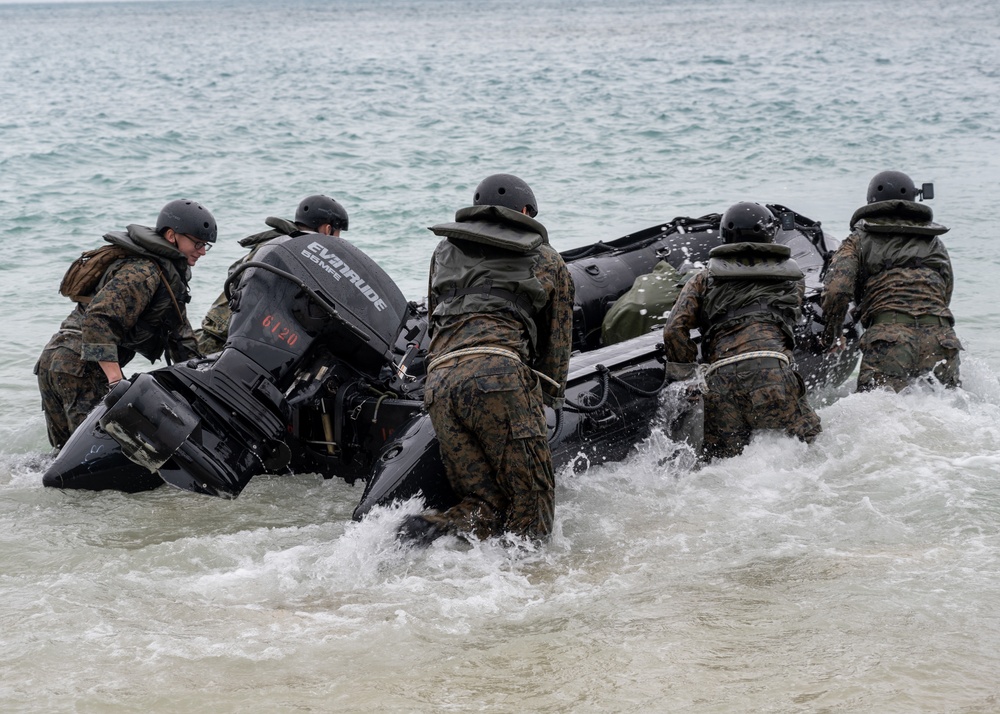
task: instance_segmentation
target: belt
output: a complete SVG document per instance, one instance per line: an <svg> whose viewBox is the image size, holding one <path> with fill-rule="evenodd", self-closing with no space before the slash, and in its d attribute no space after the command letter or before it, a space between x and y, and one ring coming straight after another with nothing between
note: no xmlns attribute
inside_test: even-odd
<svg viewBox="0 0 1000 714"><path fill-rule="evenodd" d="M500 347L483 346L458 349L436 357L428 363L426 368L428 372L446 362L476 356L504 356L521 363L521 357L512 350ZM537 370L531 369L537 376L557 389L561 391L562 387L559 383L547 375Z"/></svg>
<svg viewBox="0 0 1000 714"><path fill-rule="evenodd" d="M873 318L870 324L872 326L883 324L900 324L914 326L952 326L949 319L941 316L924 314L916 316L905 313L893 311L886 311L878 314Z"/></svg>
<svg viewBox="0 0 1000 714"><path fill-rule="evenodd" d="M789 363L789 358L782 352L767 350L762 350L744 353L719 360L708 365L705 372L705 376L714 373L734 373L781 367Z"/></svg>
<svg viewBox="0 0 1000 714"><path fill-rule="evenodd" d="M762 357L758 358L752 358L735 363L720 366L710 372L717 374L729 374L775 368L783 366L787 363L777 358L767 357Z"/></svg>
<svg viewBox="0 0 1000 714"><path fill-rule="evenodd" d="M507 357L519 362L521 361L520 356L512 350L500 347L485 346L459 349L436 357L428 363L426 370L429 371L446 362L474 356L484 356L491 355Z"/></svg>

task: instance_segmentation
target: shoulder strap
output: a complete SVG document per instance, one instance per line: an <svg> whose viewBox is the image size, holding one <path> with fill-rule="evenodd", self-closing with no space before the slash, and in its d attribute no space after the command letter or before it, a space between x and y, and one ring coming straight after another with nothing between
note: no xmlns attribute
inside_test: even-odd
<svg viewBox="0 0 1000 714"><path fill-rule="evenodd" d="M480 294L499 297L513 304L516 309L534 318L534 312L531 298L525 293L518 294L505 289L494 286L492 279L486 279L481 283L465 288L453 288L443 291L440 295L441 300L446 301L470 294Z"/></svg>
<svg viewBox="0 0 1000 714"><path fill-rule="evenodd" d="M153 262L170 297L174 307L181 322L182 325L184 321L184 314L181 309L173 291L170 285L170 282L159 264L154 260Z"/></svg>

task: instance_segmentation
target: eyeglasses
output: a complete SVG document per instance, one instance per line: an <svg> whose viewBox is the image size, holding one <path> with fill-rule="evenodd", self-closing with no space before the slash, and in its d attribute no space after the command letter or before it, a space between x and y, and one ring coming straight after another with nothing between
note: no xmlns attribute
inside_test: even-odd
<svg viewBox="0 0 1000 714"><path fill-rule="evenodd" d="M206 253L212 248L212 244L208 242L195 239L195 238L187 234L177 233L177 235L180 235L188 239L194 246L196 250L200 250L204 249Z"/></svg>

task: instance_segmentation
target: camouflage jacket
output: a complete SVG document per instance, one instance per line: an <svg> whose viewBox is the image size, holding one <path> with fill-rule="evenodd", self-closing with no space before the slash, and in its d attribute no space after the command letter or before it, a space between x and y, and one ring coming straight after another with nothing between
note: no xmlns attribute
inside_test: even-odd
<svg viewBox="0 0 1000 714"><path fill-rule="evenodd" d="M949 307L954 285L953 273L946 249L937 236L948 230L932 222L932 210L925 205L906 201L887 201L866 205L855 212L851 222L852 232L835 253L826 274L821 306L826 320L823 342L829 347L836 342L851 301L855 300L862 325L868 327L875 316L883 312L900 312L915 316L934 315L954 320Z"/></svg>
<svg viewBox="0 0 1000 714"><path fill-rule="evenodd" d="M151 361L158 359L165 349L170 359L175 362L199 355L192 330L186 316L185 295L176 296L183 315L178 316L172 302L168 309L156 307L158 293L163 292L161 273L150 259L139 257L118 260L109 268L102 280L103 284L88 305L78 304L76 308L62 323L59 330L48 343L46 349L61 347L69 349L83 361L100 362L117 362L124 367L138 352Z"/></svg>

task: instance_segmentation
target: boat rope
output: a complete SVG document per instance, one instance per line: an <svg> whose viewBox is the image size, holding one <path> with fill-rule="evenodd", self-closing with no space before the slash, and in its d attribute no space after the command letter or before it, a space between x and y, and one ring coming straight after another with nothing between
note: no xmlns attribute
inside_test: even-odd
<svg viewBox="0 0 1000 714"><path fill-rule="evenodd" d="M592 405L585 405L574 402L568 398L565 399L565 407L568 407L577 412L586 414L595 412L602 408L606 402L611 392L609 384L610 371L604 364L597 364L596 369L600 375L601 381L602 396L596 404Z"/></svg>
<svg viewBox="0 0 1000 714"><path fill-rule="evenodd" d="M647 391L627 382L623 379L614 375L610 375L610 379L616 383L619 384L629 391L640 396L649 397L654 397L658 396L662 389L668 385L669 378L665 371L663 381L655 389Z"/></svg>
<svg viewBox="0 0 1000 714"><path fill-rule="evenodd" d="M577 403L567 398L564 403L573 410L582 413L593 413L603 407L610 395L610 383L613 382L621 386L630 392L642 397L652 398L657 397L670 380L669 376L665 372L663 381L652 390L645 390L611 373L609 369L603 364L599 364L595 367L601 378L602 397L595 405L586 405Z"/></svg>

